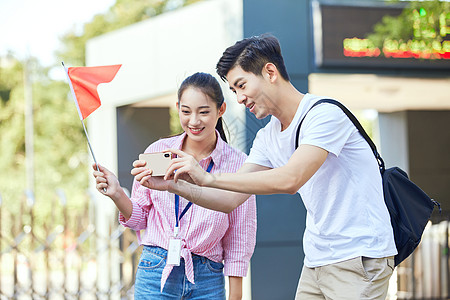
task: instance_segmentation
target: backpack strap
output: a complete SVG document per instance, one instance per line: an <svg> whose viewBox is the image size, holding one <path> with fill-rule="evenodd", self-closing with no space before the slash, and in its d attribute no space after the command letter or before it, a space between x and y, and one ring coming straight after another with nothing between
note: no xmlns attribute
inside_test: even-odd
<svg viewBox="0 0 450 300"><path fill-rule="evenodd" d="M303 122L306 116L309 112L312 109L316 106L323 103L327 103L337 105L347 116L358 130L362 136L368 143L374 155L377 160L379 167L381 173L384 173L385 165L383 160L377 150L375 145L366 132L355 116L341 103L333 99L322 99L313 104L313 105L307 112L301 121L297 129L296 136L295 149L298 148L300 129Z"/></svg>

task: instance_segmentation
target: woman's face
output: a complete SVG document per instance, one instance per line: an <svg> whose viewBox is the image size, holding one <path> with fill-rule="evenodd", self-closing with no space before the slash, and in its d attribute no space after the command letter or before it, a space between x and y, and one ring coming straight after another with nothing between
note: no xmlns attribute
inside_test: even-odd
<svg viewBox="0 0 450 300"><path fill-rule="evenodd" d="M225 111L225 104L218 110L216 103L199 89L191 87L188 87L182 94L177 105L181 125L183 129L187 134L189 139L196 142L210 142L212 138L215 141L215 127L219 117L221 117Z"/></svg>

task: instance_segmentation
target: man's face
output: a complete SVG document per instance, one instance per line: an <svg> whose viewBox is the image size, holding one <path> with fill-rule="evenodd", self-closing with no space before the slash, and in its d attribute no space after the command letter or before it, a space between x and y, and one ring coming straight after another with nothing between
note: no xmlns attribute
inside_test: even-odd
<svg viewBox="0 0 450 300"><path fill-rule="evenodd" d="M274 106L271 100L268 96L268 90L269 84L267 79L262 76L258 76L252 73L244 71L240 66L236 66L228 72L226 78L229 84L230 89L236 94L238 103L245 105L258 119L262 119L271 114L272 109Z"/></svg>

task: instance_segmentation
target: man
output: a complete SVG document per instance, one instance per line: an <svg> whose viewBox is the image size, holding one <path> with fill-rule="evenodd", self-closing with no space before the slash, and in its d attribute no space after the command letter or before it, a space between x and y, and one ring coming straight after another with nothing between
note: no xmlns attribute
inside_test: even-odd
<svg viewBox="0 0 450 300"><path fill-rule="evenodd" d="M208 208L227 212L232 210L243 202L249 194L299 193L307 210L306 228L303 239L305 255L304 264L295 299L385 299L389 280L394 267L393 257L397 252L395 245L388 211L384 203L381 178L377 163L369 146L339 107L329 104L321 104L308 111L321 98L310 94L302 94L290 82L281 53L279 42L275 37L266 35L244 39L225 50L217 65L217 71L220 77L228 82L231 90L236 94L238 102L244 105L259 119L272 115L271 121L256 134L248 159L236 174L209 174L199 167L194 158L176 149L170 149L178 155L165 175L165 183L152 178L150 169L144 170L142 162L136 161L132 173L142 184L153 188L157 185L172 192L181 194L197 204ZM299 147L295 149L297 127L303 118L299 139Z"/></svg>

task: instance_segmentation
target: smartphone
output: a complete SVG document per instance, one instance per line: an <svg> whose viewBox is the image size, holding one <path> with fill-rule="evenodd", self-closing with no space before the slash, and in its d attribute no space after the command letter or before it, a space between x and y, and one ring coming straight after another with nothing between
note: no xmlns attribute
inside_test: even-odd
<svg viewBox="0 0 450 300"><path fill-rule="evenodd" d="M147 167L153 171L152 176L164 176L170 164L170 162L172 158L172 153L168 152L156 152L154 153L148 153L140 154L139 156L139 160L142 160L146 162L146 167Z"/></svg>

